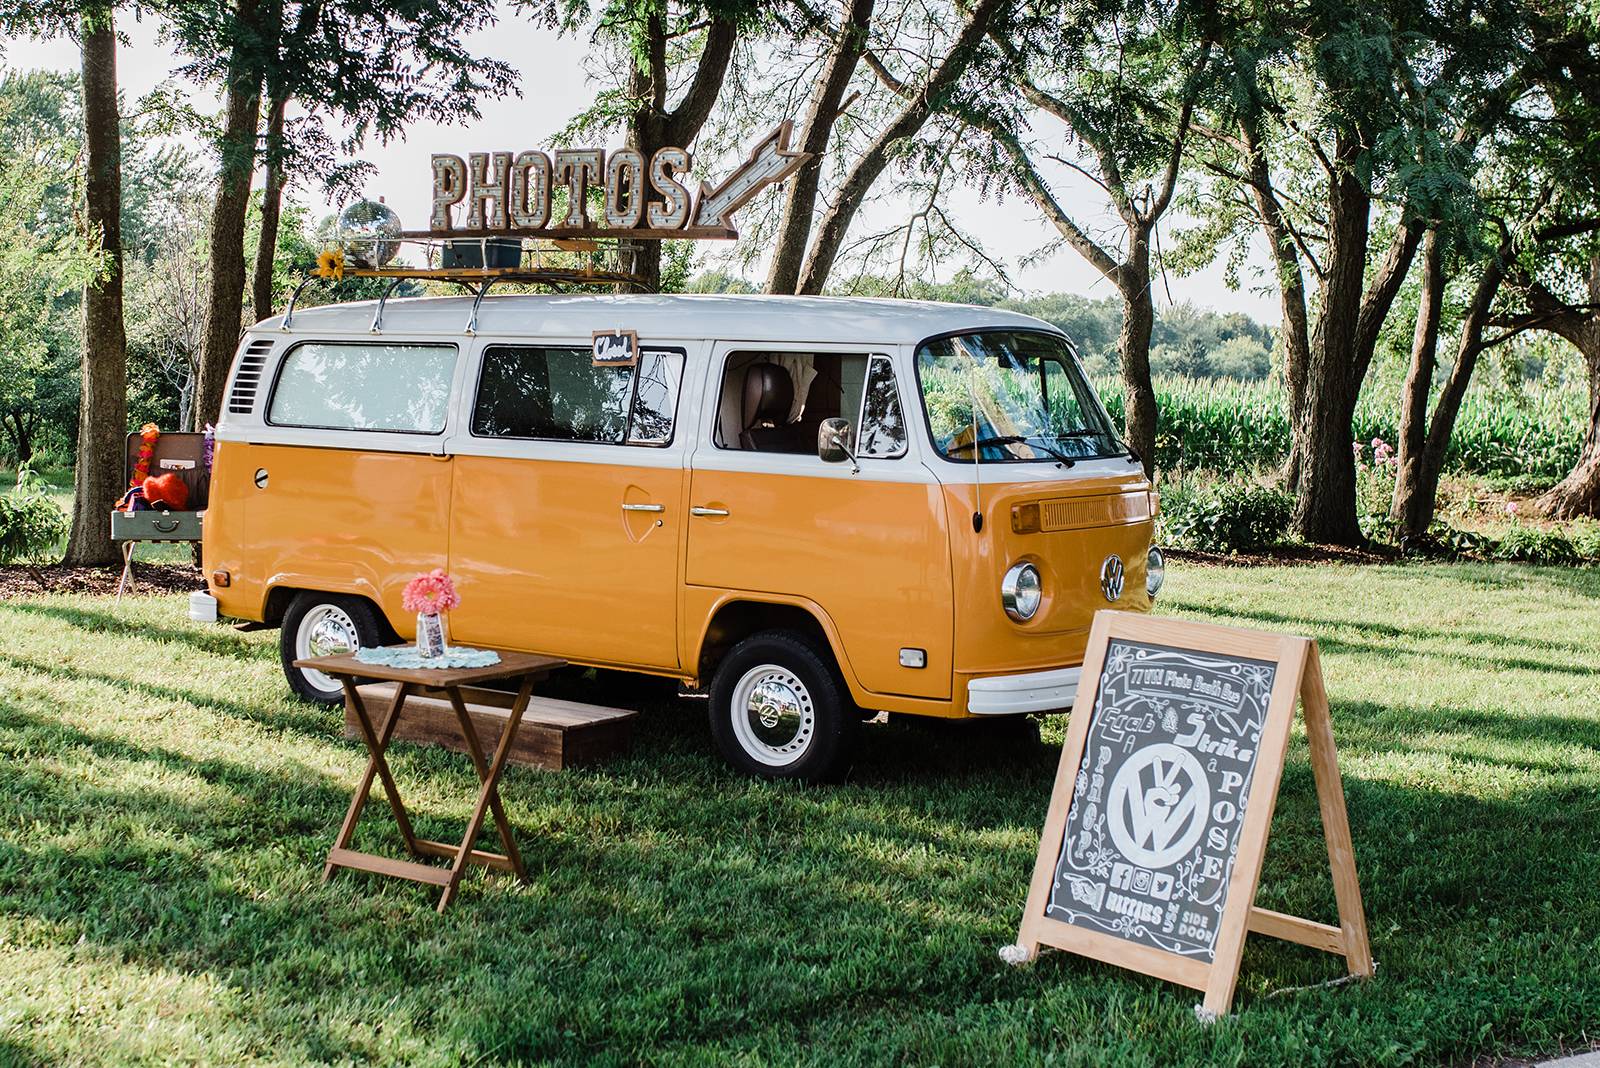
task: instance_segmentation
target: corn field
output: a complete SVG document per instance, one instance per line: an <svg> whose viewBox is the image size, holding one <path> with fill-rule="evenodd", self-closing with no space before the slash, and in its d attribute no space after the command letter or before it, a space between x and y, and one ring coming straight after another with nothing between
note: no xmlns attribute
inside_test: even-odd
<svg viewBox="0 0 1600 1068"><path fill-rule="evenodd" d="M1286 396L1280 382L1163 377L1155 382L1159 406L1156 464L1164 470L1186 469L1247 471L1283 463L1290 443ZM1461 473L1551 483L1563 477L1575 463L1585 429L1586 401L1581 390L1531 388L1517 395L1496 395L1485 389L1472 389L1464 400L1447 454L1446 469ZM1366 444L1377 438L1397 444L1399 415L1397 397L1366 389L1358 402L1353 428L1355 440ZM1123 417L1122 382L1115 376L1099 376L1094 384L1119 426Z"/></svg>

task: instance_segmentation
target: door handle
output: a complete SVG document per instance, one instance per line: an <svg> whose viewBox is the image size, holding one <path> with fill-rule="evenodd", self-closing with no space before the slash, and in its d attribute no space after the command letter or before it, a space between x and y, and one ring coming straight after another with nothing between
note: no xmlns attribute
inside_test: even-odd
<svg viewBox="0 0 1600 1068"><path fill-rule="evenodd" d="M697 506L690 509L693 516L710 517L725 517L730 514L728 510L708 507Z"/></svg>
<svg viewBox="0 0 1600 1068"><path fill-rule="evenodd" d="M664 505L656 503L625 503L621 505L622 510L630 512L642 512L659 513L664 512Z"/></svg>

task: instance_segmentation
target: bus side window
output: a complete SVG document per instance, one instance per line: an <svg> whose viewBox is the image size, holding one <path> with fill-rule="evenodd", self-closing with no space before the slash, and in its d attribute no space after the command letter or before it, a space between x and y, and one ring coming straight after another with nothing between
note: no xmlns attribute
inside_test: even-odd
<svg viewBox="0 0 1600 1068"><path fill-rule="evenodd" d="M684 357L682 353L647 350L639 358L636 389L632 406L627 443L633 445L667 445L672 439L677 405L683 371Z"/></svg>
<svg viewBox="0 0 1600 1068"><path fill-rule="evenodd" d="M292 348L282 362L268 407L267 422L273 426L433 435L444 431L457 352L455 345L326 342L303 342Z"/></svg>
<svg viewBox="0 0 1600 1068"><path fill-rule="evenodd" d="M861 410L861 423L858 438L860 456L886 458L899 456L905 454L907 443L906 424L896 388L896 381L890 361L883 356L874 356L871 361L866 380Z"/></svg>

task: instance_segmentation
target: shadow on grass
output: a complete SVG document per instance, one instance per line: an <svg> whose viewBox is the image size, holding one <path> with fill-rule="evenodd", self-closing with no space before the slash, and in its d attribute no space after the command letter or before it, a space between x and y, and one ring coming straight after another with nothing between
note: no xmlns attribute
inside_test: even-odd
<svg viewBox="0 0 1600 1068"><path fill-rule="evenodd" d="M1191 600L1184 603L1184 608L1212 617L1228 617L1272 624L1293 632L1312 627L1345 628L1364 633L1396 638L1421 639L1501 646L1514 645L1591 659L1595 652L1589 646L1536 636L1389 624L1366 620L1269 611L1265 609L1243 609L1235 605L1218 602Z"/></svg>
<svg viewBox="0 0 1600 1068"><path fill-rule="evenodd" d="M1217 603L1190 601L1184 607L1198 611L1217 621L1235 620L1265 623L1292 633L1303 632L1312 627L1348 628L1394 637L1450 642L1460 639L1468 644L1488 644L1542 648L1581 658L1585 662L1539 660L1521 656L1487 655L1458 651L1452 654L1455 659L1494 668L1563 673L1584 676L1600 676L1600 666L1593 666L1594 653L1581 646L1556 643L1513 635L1492 635L1479 632L1460 632L1422 627L1395 626L1303 615L1294 615L1261 609L1249 609ZM1390 656L1402 651L1391 645L1356 641L1322 634L1316 638L1323 650L1331 652L1373 653Z"/></svg>
<svg viewBox="0 0 1600 1068"><path fill-rule="evenodd" d="M1521 745L1600 750L1600 724L1577 715L1503 714L1422 704L1337 702L1334 727L1347 757L1412 751L1519 770L1512 785L1346 777L1345 786L1380 978L1356 988L1287 990L1338 976L1337 958L1259 937L1248 943L1236 1018L1223 1028L1194 1028L1191 992L1059 953L1021 971L999 966L994 949L1014 937L1057 760L1060 720L1042 745L973 730L869 724L848 783L823 789L748 781L720 765L699 700L652 702L637 722L633 753L602 767L557 773L513 769L501 788L534 878L531 886L474 872L456 907L438 917L428 888L349 872L321 887L321 863L349 796L339 782L258 758L256 738L222 736L238 756L198 758L73 726L83 711L30 693L28 711L0 705L0 914L34 938L67 948L81 941L136 965L208 976L238 994L234 1008L205 1026L240 1030L260 1055L293 1062L376 1060L634 1062L651 1057L786 1063L1303 1063L1467 1062L1487 1048L1532 1052L1575 1040L1599 1008L1600 836L1592 771L1515 755ZM1258 901L1268 907L1330 921L1334 909L1314 785L1303 743L1294 743L1285 772ZM284 728L347 753L352 777L364 758L360 744L340 741L337 711L308 708L301 714L7 656L18 669L62 680L89 678L135 696L189 702L238 721ZM461 754L400 746L393 752L402 792L420 777L438 798L426 812L447 840L470 806L475 778ZM195 774L233 794L226 806L172 796L142 782L92 783L53 772L87 753ZM378 790L362 824L387 853L398 840ZM62 1054L21 1043L0 1055L48 1062ZM1393 654L1392 647L1324 640L1327 649Z"/></svg>
<svg viewBox="0 0 1600 1068"><path fill-rule="evenodd" d="M233 700L185 688L144 681L78 667L47 663L8 654L0 654L0 661L22 670L62 681L92 681L154 699L185 703L258 725L291 731L312 737L327 738L331 731L339 731L339 714L325 706L299 702L290 706L301 711L267 711L255 704Z"/></svg>
<svg viewBox="0 0 1600 1068"><path fill-rule="evenodd" d="M186 644L208 655L253 660L261 656L260 648L229 628L222 627L206 630L159 626L143 620L132 620L113 611L27 601L13 601L4 606L6 610L54 619L84 630L128 635L156 641Z"/></svg>
<svg viewBox="0 0 1600 1068"><path fill-rule="evenodd" d="M660 756L657 781L642 783L604 771L520 776L506 794L536 881L529 889L477 875L453 911L436 917L427 889L355 874L318 888L321 854L345 800L342 789L215 761L196 762L219 781L248 783L247 803L263 812L199 811L138 790L96 790L88 805L79 787L37 774L0 792L5 825L32 828L0 853L0 909L40 923L65 945L82 938L137 964L209 975L241 992L239 1013L288 1060L388 1059L410 1041L489 1060L625 1058L651 1048L715 1049L737 1035L772 1059L802 1061L816 1038L841 1062L873 1061L896 1035L917 1042L954 1027L951 1012L995 1016L1019 1031L1035 1059L1073 1040L1038 1003L1059 996L1115 1031L1125 1015L1153 1012L1181 1021L1193 994L1058 953L1021 972L997 967L993 950L1015 933L1041 812L1041 782L999 767L975 769L961 790L985 795L941 807L942 781L807 790L753 783L710 769L691 753ZM1344 1025L1327 1039L1356 1059L1375 1054L1427 990L1464 990L1503 967L1534 968L1533 979L1593 990L1564 957L1538 965L1557 915L1581 931L1600 921L1590 871L1600 832L1565 790L1534 790L1512 803L1379 783L1350 783L1352 821L1383 978L1367 987L1265 999L1265 991L1336 977L1337 959L1263 939L1252 940L1240 1002L1247 1013L1221 1040L1191 1027L1148 1031L1140 1041L1150 1059L1197 1061L1233 1049L1259 1065L1277 1060L1267 1039L1308 1004ZM1286 775L1260 900L1273 907L1326 919L1332 911L1310 769L1294 762ZM31 754L65 754L85 744L127 757L141 749L28 718ZM83 849L56 840L130 823L145 833ZM1477 1034L1440 1035L1423 1045L1440 1053L1469 1048ZM1484 878L1539 857L1538 879ZM1505 941L1506 962L1479 959L1485 938ZM891 739L926 758L945 740ZM1005 845L979 832L1022 828L1022 840ZM949 809L988 809L990 828ZM325 818L309 828L300 814L315 809ZM369 818L388 820L379 801Z"/></svg>

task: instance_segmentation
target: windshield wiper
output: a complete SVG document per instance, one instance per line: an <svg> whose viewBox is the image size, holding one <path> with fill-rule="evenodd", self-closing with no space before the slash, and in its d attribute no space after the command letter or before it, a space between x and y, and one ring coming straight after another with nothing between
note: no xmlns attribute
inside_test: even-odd
<svg viewBox="0 0 1600 1068"><path fill-rule="evenodd" d="M1003 435L983 437L967 443L954 443L947 447L949 451L965 451L994 446L1008 446L1014 444L1027 442L1027 437L1020 435ZM1022 459L1011 452L1013 458Z"/></svg>
<svg viewBox="0 0 1600 1068"><path fill-rule="evenodd" d="M1054 435L1057 440L1071 439L1102 436L1109 436L1103 431L1085 427L1067 431Z"/></svg>
<svg viewBox="0 0 1600 1068"><path fill-rule="evenodd" d="M1076 460L1048 446L1035 441L1030 436L1020 435L1003 435L980 438L973 442L954 444L948 447L948 451L963 451L992 446L1007 446L1020 443L1027 444L1032 448L1042 451L1062 464L1069 467L1074 465ZM1012 453L1009 454L1016 459L1028 459Z"/></svg>

